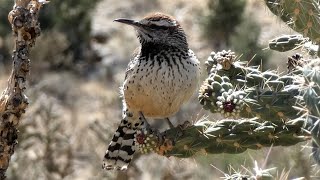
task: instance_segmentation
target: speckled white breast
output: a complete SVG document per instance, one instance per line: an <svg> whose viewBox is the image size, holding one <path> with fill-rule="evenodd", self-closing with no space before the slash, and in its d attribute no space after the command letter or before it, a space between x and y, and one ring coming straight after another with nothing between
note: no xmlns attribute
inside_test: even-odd
<svg viewBox="0 0 320 180"><path fill-rule="evenodd" d="M151 60L142 59L138 55L129 66L129 71L123 86L123 93L125 102L129 111L142 112L146 117L161 118L169 117L176 113L180 108L182 104L189 100L189 99L195 91L197 87L200 74L199 62L193 52L190 49L187 55L181 56L173 52L165 56L161 56L161 52Z"/></svg>

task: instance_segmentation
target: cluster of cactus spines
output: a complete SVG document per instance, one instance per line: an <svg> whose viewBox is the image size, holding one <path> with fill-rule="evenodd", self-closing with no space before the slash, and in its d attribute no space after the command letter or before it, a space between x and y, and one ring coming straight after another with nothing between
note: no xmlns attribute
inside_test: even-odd
<svg viewBox="0 0 320 180"><path fill-rule="evenodd" d="M238 171L232 170L235 171L235 172L230 175L224 173L225 177L222 179L231 180L267 180L271 180L276 179L270 173L270 171L274 170L276 168L265 169L261 169L258 165L257 161L254 161L255 167L254 165L253 172L251 172L247 169L245 167L246 172L245 173L240 171L236 172ZM249 175L248 176L248 171L251 174ZM278 178L281 179L285 179L283 178ZM233 169L235 168L230 167Z"/></svg>
<svg viewBox="0 0 320 180"><path fill-rule="evenodd" d="M284 35L279 37L278 37L269 41L269 47L271 50L275 50L280 52L284 52L286 51L298 49L300 46L301 48L303 44L308 41L308 38L305 38L301 35Z"/></svg>
<svg viewBox="0 0 320 180"><path fill-rule="evenodd" d="M230 51L224 51L220 53L211 53L211 54L206 63L207 69L209 76L200 88L199 97L200 104L203 105L204 109L209 110L213 113L219 112L226 117L235 118L249 118L258 117L262 121L269 121L278 124L289 119L297 118L299 111L293 107L296 103L295 96L299 94L298 87L299 86L293 87L294 79L291 75L279 75L274 71L269 71L261 72L258 67L245 66L245 62L235 61L234 53ZM222 63L230 62L227 70ZM223 58L216 58L219 54L224 54Z"/></svg>
<svg viewBox="0 0 320 180"><path fill-rule="evenodd" d="M303 93L302 95L305 103L307 107L311 114L320 118L320 59L315 59L302 69L303 77L304 77L304 81L301 88Z"/></svg>
<svg viewBox="0 0 320 180"><path fill-rule="evenodd" d="M274 177L267 173L266 173L259 175L245 175L241 173L235 173L231 175L227 175L222 179L229 180L273 180L274 178Z"/></svg>
<svg viewBox="0 0 320 180"><path fill-rule="evenodd" d="M320 45L319 47L320 39L320 9L319 0L265 0L265 3L272 13L276 15L290 27L294 30L302 35L308 39L301 38L300 36L293 37L289 37L288 39L280 37L279 40L276 39L270 42L269 48L279 51L284 51L293 49L303 47L307 48L313 54L314 49L308 41L312 42L318 46L317 55L320 56Z"/></svg>
<svg viewBox="0 0 320 180"><path fill-rule="evenodd" d="M164 138L163 143L157 143L158 147L153 147L154 149L149 151L157 152L159 154L167 156L175 156L181 158L187 158L199 153L210 154L218 154L223 153L236 154L241 153L249 149L257 150L264 147L277 146L290 146L310 139L311 137L310 133L302 128L305 122L305 119L296 119L285 122L280 126L270 122L271 121L261 122L256 118L250 119L232 120L230 119L222 120L215 122L207 120L202 120L190 126L184 128L178 127L170 129L161 134ZM177 136L177 131L182 131L181 135Z"/></svg>
<svg viewBox="0 0 320 180"><path fill-rule="evenodd" d="M236 59L235 53L230 50L227 51L223 50L222 51L215 53L217 52L211 52L211 53L208 59L205 63L208 74L212 73L211 72L211 70L213 70L218 67L217 66L217 65L222 67L219 68L223 69L228 70Z"/></svg>
<svg viewBox="0 0 320 180"><path fill-rule="evenodd" d="M289 25L289 27L302 34L303 36L309 38L313 42L318 45L318 49L319 49L320 35L320 5L318 0L293 0L295 1L287 0L265 0L266 4L273 13L278 16ZM319 59L314 59L308 65L303 67L298 70L298 77L302 82L299 88L300 92L300 103L305 105L309 112L309 118L312 123L314 121L319 122L320 96L319 98L320 93L319 86L320 86ZM284 42L282 43L288 46L294 42L298 44L299 40L297 39L303 40L298 36L292 39L288 39L287 44ZM319 142L319 135L314 140ZM320 54L319 50L318 51L318 57ZM302 66L299 63L298 66ZM302 62L296 61L300 63Z"/></svg>
<svg viewBox="0 0 320 180"><path fill-rule="evenodd" d="M297 32L301 33L305 37L307 37L315 43L319 44L320 40L320 15L319 17L320 12L319 1L317 0L265 0L266 4L269 8L275 15L280 16L281 19L287 23L289 27L290 27Z"/></svg>
<svg viewBox="0 0 320 180"><path fill-rule="evenodd" d="M320 164L320 60L319 58L313 59L307 64L297 68L301 72L300 76L296 75L296 79L298 79L299 85L301 92L297 98L302 106L305 106L307 109L307 113L305 118L307 123L306 128L311 132L313 139L312 146L313 156L317 163Z"/></svg>
<svg viewBox="0 0 320 180"><path fill-rule="evenodd" d="M270 41L269 47L274 50L281 51L285 51L302 47L306 48L312 57L316 54L320 58L320 5L319 0L264 0L270 11L279 17L285 22L294 30L303 36L286 36L274 39L275 40ZM299 93L295 97L298 106L302 107L303 115L305 115L300 118L304 118L306 123L305 128L310 131L313 137L312 147L313 145L313 155L318 164L320 164L320 87L320 69L319 58L312 59L308 61L304 60L301 55L295 55L288 58L288 69L291 73L291 77L296 80L294 84L286 86L288 90L297 89Z"/></svg>
<svg viewBox="0 0 320 180"><path fill-rule="evenodd" d="M226 76L221 77L220 75L216 74L210 74L209 78L205 80L199 91L199 102L203 105L204 109L209 110L213 113L217 113L218 112L222 114L226 117L238 118L241 110L244 105L243 99L244 95L244 91L234 91L234 86L230 83L230 79Z"/></svg>

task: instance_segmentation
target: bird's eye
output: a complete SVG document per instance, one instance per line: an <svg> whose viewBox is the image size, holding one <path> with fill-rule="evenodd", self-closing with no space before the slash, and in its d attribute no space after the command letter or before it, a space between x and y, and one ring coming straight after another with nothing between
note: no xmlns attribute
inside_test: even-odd
<svg viewBox="0 0 320 180"><path fill-rule="evenodd" d="M158 27L158 26L154 24L150 24L149 27L152 29L157 29Z"/></svg>

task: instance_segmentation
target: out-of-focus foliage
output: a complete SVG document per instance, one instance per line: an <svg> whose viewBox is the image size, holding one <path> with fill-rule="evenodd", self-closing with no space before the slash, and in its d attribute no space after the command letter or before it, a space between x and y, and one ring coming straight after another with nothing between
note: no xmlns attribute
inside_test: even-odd
<svg viewBox="0 0 320 180"><path fill-rule="evenodd" d="M270 53L270 51L264 51L262 46L258 43L260 35L261 29L258 25L251 17L247 16L246 15L245 20L244 20L236 27L235 31L236 32L231 35L230 42L231 48L238 53L241 53L242 55L241 59L245 61L250 61L250 65L261 65L262 60L266 61L269 57ZM265 65L267 64L262 64Z"/></svg>
<svg viewBox="0 0 320 180"><path fill-rule="evenodd" d="M50 6L45 6L39 19L44 30L57 30L64 33L66 37L70 44L67 51L72 51L74 61L83 60L86 55L86 50L89 46L91 23L91 11L100 0L93 0L89 1L85 0L67 0L69 1L61 0L54 0L50 2Z"/></svg>
<svg viewBox="0 0 320 180"><path fill-rule="evenodd" d="M265 3L269 10L277 16L291 28L296 32L300 33L300 35L290 39L286 40L286 38L280 37L276 38L268 44L271 49L278 51L285 51L293 49L298 49L303 47L307 50L310 55L316 55L320 58L320 50L319 46L320 38L319 28L320 24L320 19L319 14L320 10L319 1L317 0L292 1L288 0L265 0ZM286 48L282 47L286 46Z"/></svg>
<svg viewBox="0 0 320 180"><path fill-rule="evenodd" d="M0 38L5 36L10 33L11 33L11 29L10 25L8 21L8 14L11 10L13 5L12 1L4 0L0 0Z"/></svg>
<svg viewBox="0 0 320 180"><path fill-rule="evenodd" d="M53 69L62 69L60 68L77 70L82 67L74 66L76 64L89 64L93 61L97 60L98 58L92 49L90 43L91 21L91 13L93 9L100 0L94 0L90 1L82 0L78 1L74 0L69 1L59 0L50 1L50 6L45 6L41 12L39 17L42 31L45 35L41 37L44 43L40 45L38 44L36 48L40 50L33 50L32 54L33 60L40 62L36 65L39 67ZM0 0L0 52L11 48L12 44L9 41L5 41L7 36L11 36L11 29L7 19L8 12L12 9L12 1ZM3 58L0 57L4 62L8 61L7 55L3 52ZM36 55L33 54L36 51Z"/></svg>
<svg viewBox="0 0 320 180"><path fill-rule="evenodd" d="M56 30L52 30L50 31L43 32L35 46L36 51L32 51L31 55L31 59L32 59L34 63L32 66L33 69L37 70L38 73L41 73L47 71L48 69L52 69L56 68L61 67L61 65L67 66L72 65L73 60L72 51L67 50L70 46L70 42L69 42L66 34L62 32Z"/></svg>
<svg viewBox="0 0 320 180"><path fill-rule="evenodd" d="M259 43L258 38L259 40L261 28L250 15L245 14L245 8L247 1L243 0L236 1L230 0L210 0L208 3L209 15L204 18L202 27L204 35L209 42L209 43L213 44L213 49L216 50L228 49L232 49L238 54L242 55L242 60L249 61L251 65L260 65L262 60L267 60L270 53L262 50L263 48Z"/></svg>
<svg viewBox="0 0 320 180"><path fill-rule="evenodd" d="M2 0L0 0L0 65L7 62L10 58L9 49L12 47L8 47L6 44L6 36L11 33L11 29L10 25L8 21L8 14L12 8L13 4L12 1Z"/></svg>
<svg viewBox="0 0 320 180"><path fill-rule="evenodd" d="M271 12L275 14L291 28L297 32L307 37L312 41L316 43L320 43L320 35L319 31L320 25L320 19L319 15L320 11L319 4L319 0L305 0L301 1L283 0L265 0L265 5L269 8Z"/></svg>
<svg viewBox="0 0 320 180"><path fill-rule="evenodd" d="M203 21L203 30L204 36L210 40L220 43L226 43L226 45L229 45L229 39L232 33L234 33L236 28L243 20L242 16L246 4L246 0L236 0L238 1L230 0L209 0L208 5L209 13L207 17Z"/></svg>

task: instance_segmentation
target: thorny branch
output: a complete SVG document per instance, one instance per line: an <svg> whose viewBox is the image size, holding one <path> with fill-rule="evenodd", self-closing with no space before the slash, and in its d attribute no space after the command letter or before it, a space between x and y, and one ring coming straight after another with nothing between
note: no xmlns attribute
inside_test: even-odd
<svg viewBox="0 0 320 180"><path fill-rule="evenodd" d="M5 179L5 174L9 165L10 159L14 152L15 145L17 144L18 129L18 125L21 119L21 117L28 105L28 99L25 94L27 75L28 75L30 62L29 57L30 48L35 44L36 39L40 34L40 25L38 21L39 11L41 8L47 1L39 0L16 0L12 10L8 15L8 19L12 27L13 34L15 39L15 46L12 57L13 63L11 75L8 80L8 84L6 88L2 93L0 97L0 180Z"/></svg>
<svg viewBox="0 0 320 180"><path fill-rule="evenodd" d="M185 123L174 128L169 129L159 134L153 132L145 131L137 135L138 138L143 140L141 144L138 143L140 152L144 153L155 152L161 155L168 156L173 156L181 158L187 158L199 153L206 154L218 154L222 153L237 154L241 153L247 150L247 149L258 150L264 147L279 146L291 146L301 142L307 141L311 139L311 135L310 132L304 129L304 119L297 119L282 123L277 125L269 121L259 122L259 119L254 118L252 119L247 119L237 120L227 119L214 122L204 119L192 125L188 122Z"/></svg>

